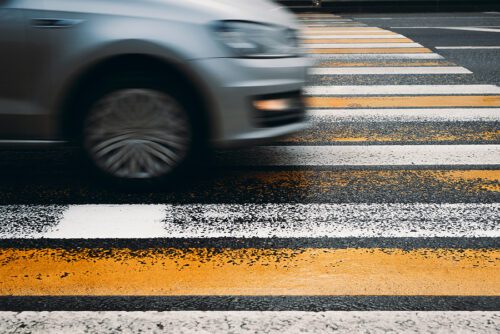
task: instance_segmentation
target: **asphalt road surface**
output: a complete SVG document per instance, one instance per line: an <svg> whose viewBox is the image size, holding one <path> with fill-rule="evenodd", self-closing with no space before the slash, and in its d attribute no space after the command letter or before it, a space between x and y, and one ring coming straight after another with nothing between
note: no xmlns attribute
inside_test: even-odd
<svg viewBox="0 0 500 334"><path fill-rule="evenodd" d="M0 153L0 332L31 333L157 332L162 333L274 333L323 332L496 333L500 332L500 13L455 13L368 15L302 14L304 46L316 61L306 91L312 125L308 130L267 145L239 151L219 152L211 168L204 167L182 186L148 192L126 192L95 181L81 169L77 153L66 147L47 151L7 150Z"/></svg>

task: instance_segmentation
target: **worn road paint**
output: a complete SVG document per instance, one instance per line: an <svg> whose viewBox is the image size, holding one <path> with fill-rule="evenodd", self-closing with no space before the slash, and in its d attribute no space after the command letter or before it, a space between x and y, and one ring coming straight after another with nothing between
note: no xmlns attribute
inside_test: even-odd
<svg viewBox="0 0 500 334"><path fill-rule="evenodd" d="M434 143L458 144L462 143L475 144L500 144L500 126L495 123L472 124L464 128L464 123L450 124L440 124L428 122L422 124L418 124L407 122L400 124L391 124L383 123L379 121L374 123L329 123L333 119L327 118L323 118L313 123L318 128L304 130L298 134L286 137L280 140L279 143L312 144L365 143L423 143L427 144Z"/></svg>
<svg viewBox="0 0 500 334"><path fill-rule="evenodd" d="M372 97L363 97L359 96L355 97L309 97L305 100L309 108L385 108L416 107L421 108L425 107L429 108L448 107L500 107L500 95L482 95L462 96L443 95L439 96L410 96L398 97L394 96Z"/></svg>
<svg viewBox="0 0 500 334"><path fill-rule="evenodd" d="M303 204L247 204L232 204L126 205L73 205L56 207L54 211L62 211L61 215L54 214L43 222L36 221L42 212L48 211L46 206L0 206L0 223L0 239L105 239L198 238L322 238L434 238L438 237L459 238L500 237L500 227L497 222L500 218L500 205L495 203L489 204L463 203L452 204L424 203L393 204L389 203ZM23 217L16 217L19 208L25 212ZM22 220L23 224L16 224L16 219Z"/></svg>
<svg viewBox="0 0 500 334"><path fill-rule="evenodd" d="M320 39L307 39L302 42L305 44L322 44L335 45L335 43L348 44L353 43L410 43L413 42L409 39L403 39L399 38L387 39L389 38L383 39L372 38L362 39L340 38L324 38Z"/></svg>
<svg viewBox="0 0 500 334"><path fill-rule="evenodd" d="M335 38L339 37L346 38L407 38L404 36L396 33L385 31L354 31L338 30L336 31L310 31L312 32L302 31L300 34L301 39L316 38Z"/></svg>
<svg viewBox="0 0 500 334"><path fill-rule="evenodd" d="M403 54L392 53L380 54L382 53L369 54L371 53L363 54L359 53L347 54L323 54L320 53L316 54L311 54L310 56L316 59L324 59L347 60L353 61L362 60L418 60L441 59L445 58L435 53L401 53Z"/></svg>
<svg viewBox="0 0 500 334"><path fill-rule="evenodd" d="M381 75L408 74L413 74L417 75L422 74L471 74L471 72L465 68L458 66L449 66L441 67L435 66L437 67L358 67L326 68L322 67L309 69L308 73L311 75L372 75L376 74Z"/></svg>
<svg viewBox="0 0 500 334"><path fill-rule="evenodd" d="M415 43L399 43L401 42L391 43L386 42L378 43L371 43L373 42L363 43L355 41L352 43L339 43L309 44L305 44L304 47L313 49L344 48L350 49L353 48L362 48L360 49L369 48L422 48L422 45Z"/></svg>
<svg viewBox="0 0 500 334"><path fill-rule="evenodd" d="M266 333L272 334L291 333L324 333L331 330L337 333L358 333L373 332L375 328L377 333L430 333L444 327L448 333L496 333L500 325L500 312L426 311L342 311L311 312L297 311L216 311L205 312L201 311L133 312L108 311L100 312L63 312L0 312L0 331L6 333L14 332L18 334L39 333L114 333L118 332L135 333L163 333L167 334L200 333L227 333L229 328L233 334Z"/></svg>
<svg viewBox="0 0 500 334"><path fill-rule="evenodd" d="M407 251L399 249L251 249L217 249L195 248L189 249L159 248L139 250L121 249L83 249L70 250L52 249L0 249L0 295L88 295L256 295L404 295L495 296L500 294L499 265L500 250L490 249L477 250L467 249L420 249Z"/></svg>
<svg viewBox="0 0 500 334"><path fill-rule="evenodd" d="M365 85L367 86L359 85L355 86L306 86L304 90L305 95L461 95L484 94L500 94L500 87L495 85Z"/></svg>
<svg viewBox="0 0 500 334"><path fill-rule="evenodd" d="M470 121L483 122L500 122L500 108L389 108L387 109L309 109L308 114L314 123L324 120L331 122L384 122L390 121L395 122L466 122Z"/></svg>
<svg viewBox="0 0 500 334"><path fill-rule="evenodd" d="M231 166L436 166L443 165L448 166L452 165L459 166L489 165L493 166L500 165L500 145L381 145L363 146L359 145L325 146L266 146L256 147L220 155L220 163Z"/></svg>
<svg viewBox="0 0 500 334"><path fill-rule="evenodd" d="M393 34L383 34L377 35L369 34L365 35L355 34L357 35L349 34L323 35L320 34L316 36L312 35L305 35L301 36L304 43L315 43L310 40L321 39L325 39L334 41L345 40L354 41L367 40L367 42L373 41L378 39L382 42L390 40L398 41L400 42L405 40L412 41L406 37L402 35L397 34L391 35Z"/></svg>
<svg viewBox="0 0 500 334"><path fill-rule="evenodd" d="M364 85L346 86L331 85L327 86L309 86L305 87L304 92L307 95L456 95L487 94L500 94L500 87L495 85ZM387 68L390 74L391 68Z"/></svg>
<svg viewBox="0 0 500 334"><path fill-rule="evenodd" d="M457 66L454 63L445 61L418 61L412 60L404 62L399 60L394 61L382 60L376 60L368 62L366 61L337 61L323 60L318 62L315 66L318 67L367 67L371 66L382 67L412 67L423 66L427 67L442 66Z"/></svg>
<svg viewBox="0 0 500 334"><path fill-rule="evenodd" d="M418 48L413 48L334 48L312 49L308 49L307 52L313 54L380 54L389 53L391 54L402 53L406 54L411 53L432 53L431 49L425 48Z"/></svg>
<svg viewBox="0 0 500 334"><path fill-rule="evenodd" d="M337 201L345 202L345 200L356 201L359 197L372 201L398 201L416 196L420 202L429 200L433 201L441 197L446 199L446 195L454 195L462 201L470 194L473 199L480 195L495 194L498 201L500 190L500 170L487 170L475 169L473 170L346 170L324 171L274 171L246 173L242 183L240 176L239 181L246 192L251 191L255 192L262 196L264 194L271 195L273 189L293 193L292 198L298 198L302 200L332 200L331 195ZM237 186L234 190L243 190ZM222 182L221 187L228 186Z"/></svg>

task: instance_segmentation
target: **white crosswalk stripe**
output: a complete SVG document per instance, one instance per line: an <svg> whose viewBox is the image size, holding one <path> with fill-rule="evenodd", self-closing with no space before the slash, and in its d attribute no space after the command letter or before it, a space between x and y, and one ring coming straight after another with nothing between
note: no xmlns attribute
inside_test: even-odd
<svg viewBox="0 0 500 334"><path fill-rule="evenodd" d="M348 60L390 60L399 59L410 60L408 59L417 60L427 60L444 59L444 57L438 54L432 53L400 53L376 54L372 53L364 54L358 53L360 54L311 54L310 57L318 58L323 59Z"/></svg>
<svg viewBox="0 0 500 334"><path fill-rule="evenodd" d="M500 145L376 145L370 146L346 145L344 146L265 146L252 148L223 156L222 161L228 165L241 166L356 166L446 166L452 165L457 166L500 166Z"/></svg>
<svg viewBox="0 0 500 334"><path fill-rule="evenodd" d="M304 39L406 39L406 37L402 35L397 34L391 35L386 34L374 35L373 34L369 35L364 35L360 34L356 35L340 34L342 33L335 34L331 33L333 34L325 35L314 35L312 34L300 36Z"/></svg>
<svg viewBox="0 0 500 334"><path fill-rule="evenodd" d="M390 109L309 109L308 114L314 119L328 119L332 122L350 121L367 122L385 122L389 121L394 122L460 122L472 121L477 122L500 122L500 108L392 108Z"/></svg>
<svg viewBox="0 0 500 334"><path fill-rule="evenodd" d="M301 311L214 311L207 312L197 311L141 312L123 312L115 311L93 312L61 312L24 312L20 313L10 312L0 312L0 332L10 332L25 333L22 329L18 332L17 328L33 327L37 333L43 334L48 333L55 334L70 333L125 332L129 333L150 332L160 328L162 333L182 334L187 333L227 333L229 327L231 333L239 334L252 333L324 333L325 329L334 328L336 333L366 332L366 328L376 328L378 332L397 332L420 333L435 332L437 328L446 328L447 333L469 333L471 328L480 329L484 333L495 333L500 321L500 312L465 312L461 311L447 312L439 311L429 312L394 311L390 312L346 311L307 312Z"/></svg>
<svg viewBox="0 0 500 334"><path fill-rule="evenodd" d="M471 74L472 72L465 68L458 66L450 66L442 67L437 66L433 67L356 67L314 68L310 69L308 73L312 75L386 75L415 74Z"/></svg>
<svg viewBox="0 0 500 334"><path fill-rule="evenodd" d="M310 86L305 88L305 94L308 95L448 95L471 94L500 94L500 87L493 85L370 85L368 86L359 85L355 86Z"/></svg>
<svg viewBox="0 0 500 334"><path fill-rule="evenodd" d="M330 43L326 44L325 42L320 44L306 44L302 47L313 49L332 48L338 49L347 48L363 48L361 49L368 48L421 48L423 45L416 43Z"/></svg>
<svg viewBox="0 0 500 334"><path fill-rule="evenodd" d="M472 203L440 204L415 203L411 204L364 204L360 203L330 204L288 204L231 204L137 205L72 205L59 208L63 215L52 216L44 231L34 231L7 223L0 226L0 239L19 238L69 239L172 238L270 238L274 237L285 238L423 238L446 237L500 237L500 228L497 223L500 208L500 204L476 204ZM26 207L25 219L36 219L42 211L48 210L43 206ZM18 210L18 206L0 206L0 212L7 216Z"/></svg>

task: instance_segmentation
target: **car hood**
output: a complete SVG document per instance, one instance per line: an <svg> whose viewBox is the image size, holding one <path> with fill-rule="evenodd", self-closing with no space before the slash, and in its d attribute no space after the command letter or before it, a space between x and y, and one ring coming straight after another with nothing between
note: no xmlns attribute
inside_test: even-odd
<svg viewBox="0 0 500 334"><path fill-rule="evenodd" d="M56 10L62 12L74 12L124 16L157 19L166 19L174 21L180 21L203 24L216 20L239 20L250 21L287 26L293 28L300 28L294 16L288 9L279 6L271 0L76 0L72 1L50 0L45 5L48 10Z"/></svg>
<svg viewBox="0 0 500 334"><path fill-rule="evenodd" d="M294 28L298 28L298 24L294 16L289 10L278 5L274 2L270 0L158 0L163 2L168 6L182 7L186 9L188 15L201 21L224 20L240 20L253 21L288 26Z"/></svg>

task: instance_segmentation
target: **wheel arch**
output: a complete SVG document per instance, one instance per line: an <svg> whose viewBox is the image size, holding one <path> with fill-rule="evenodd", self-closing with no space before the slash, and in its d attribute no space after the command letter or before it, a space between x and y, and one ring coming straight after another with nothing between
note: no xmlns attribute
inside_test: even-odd
<svg viewBox="0 0 500 334"><path fill-rule="evenodd" d="M163 59L157 56L135 53L110 56L96 61L78 72L65 86L65 90L58 102L59 124L59 132L64 139L71 141L78 140L79 129L82 113L78 106L85 94L85 90L92 86L97 80L122 72L136 70L146 71L158 76L164 75L173 78L183 90L193 92L194 96L190 101L196 104L196 117L200 117L196 125L208 139L212 136L216 123L212 109L214 104L207 91L203 82L187 65L170 60Z"/></svg>

